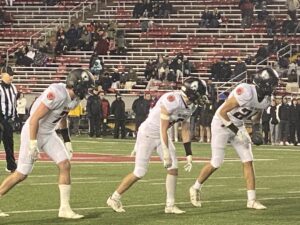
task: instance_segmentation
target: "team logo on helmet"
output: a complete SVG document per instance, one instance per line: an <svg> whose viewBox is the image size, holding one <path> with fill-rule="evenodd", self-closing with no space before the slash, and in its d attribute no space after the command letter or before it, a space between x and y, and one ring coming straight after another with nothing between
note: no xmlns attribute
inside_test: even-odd
<svg viewBox="0 0 300 225"><path fill-rule="evenodd" d="M81 74L82 81L89 81L89 76L86 71L83 71Z"/></svg>
<svg viewBox="0 0 300 225"><path fill-rule="evenodd" d="M199 86L199 82L197 81L193 81L190 86L191 90L196 91L197 91Z"/></svg>

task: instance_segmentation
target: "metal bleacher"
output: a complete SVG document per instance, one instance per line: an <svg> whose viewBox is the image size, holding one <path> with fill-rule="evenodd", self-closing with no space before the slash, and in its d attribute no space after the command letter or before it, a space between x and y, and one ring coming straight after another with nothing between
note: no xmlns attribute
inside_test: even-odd
<svg viewBox="0 0 300 225"><path fill-rule="evenodd" d="M102 55L103 61L107 68L112 68L120 66L127 68L132 67L142 79L146 62L150 59L156 59L159 54L173 56L180 52L184 53L196 66L195 74L204 79L209 77L209 68L215 59L219 59L223 57L228 57L234 66L237 57L244 59L250 54L254 55L260 45L266 45L271 38L266 35L265 24L254 22L252 28L241 29L241 15L238 7L239 1L235 0L207 0L203 1L193 0L180 1L176 0L170 0L175 10L168 18L160 19L153 19L155 25L146 32L141 32L140 25L141 19L132 19L132 12L134 5L137 1L129 0L114 0L109 2L100 11L88 16L83 23L88 25L92 20L104 23L113 20L118 21L118 28L125 30L125 38L128 46L126 55ZM37 0L16 0L15 6L4 8L14 15L15 22L7 27L0 29L0 51L6 54L8 47L33 39L43 38L51 32L56 31L58 26L68 26L75 12L80 11L82 1L65 1L69 3L62 6L44 6ZM39 93L53 81L59 81L64 78L70 69L78 67L88 67L89 61L93 51L70 51L65 55L61 56L54 62L50 62L47 67L21 67L15 68L17 73L15 81L21 88L29 92ZM223 21L220 28L199 28L200 13L206 8L212 9L217 8L222 14ZM268 5L268 10L279 21L286 17L285 0L273 0ZM291 43L296 44L300 43L300 37L287 37ZM248 65L248 71L255 72L260 65ZM91 6L95 1L90 1ZM272 56L269 63L272 63Z"/></svg>

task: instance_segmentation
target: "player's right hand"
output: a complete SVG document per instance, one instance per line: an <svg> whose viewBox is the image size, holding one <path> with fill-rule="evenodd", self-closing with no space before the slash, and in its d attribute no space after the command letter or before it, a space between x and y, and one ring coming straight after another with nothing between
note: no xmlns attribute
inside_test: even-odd
<svg viewBox="0 0 300 225"><path fill-rule="evenodd" d="M39 150L37 144L37 140L30 140L29 149L29 155L32 160L35 161L39 158Z"/></svg>
<svg viewBox="0 0 300 225"><path fill-rule="evenodd" d="M251 143L251 138L246 130L242 129L239 129L239 130L236 135L236 139L241 143L245 145L247 145Z"/></svg>
<svg viewBox="0 0 300 225"><path fill-rule="evenodd" d="M172 163L171 158L169 152L164 152L163 157L163 161L165 169L166 168L168 168L172 166Z"/></svg>

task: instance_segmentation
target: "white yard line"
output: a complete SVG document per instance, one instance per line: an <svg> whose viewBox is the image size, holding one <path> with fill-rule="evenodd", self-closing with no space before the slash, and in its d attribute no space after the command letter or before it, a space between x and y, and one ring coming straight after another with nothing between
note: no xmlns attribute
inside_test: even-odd
<svg viewBox="0 0 300 225"><path fill-rule="evenodd" d="M4 213L13 214L18 214L31 213L50 212L56 212L59 210L57 209L41 209L37 210L29 210L13 211L9 211ZM164 203L153 203L151 204L143 204L127 205L123 207L126 208L137 208L148 207L159 206L163 206L166 204ZM236 202L246 202L246 199L227 199L223 200L217 200L207 201L203 201L204 204L209 203L217 203ZM274 200L279 200L296 199L300 199L300 195L299 197L273 197L265 198L261 198L259 199L263 201ZM86 210L105 209L110 209L110 207L101 206L97 207L98 206L94 207L74 208L72 209L76 211L79 210ZM189 202L178 202L175 204L179 205L183 205L192 204Z"/></svg>

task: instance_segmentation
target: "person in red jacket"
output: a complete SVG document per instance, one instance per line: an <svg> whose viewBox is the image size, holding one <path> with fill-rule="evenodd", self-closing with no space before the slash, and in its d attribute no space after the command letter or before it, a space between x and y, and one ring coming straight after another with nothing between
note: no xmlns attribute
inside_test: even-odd
<svg viewBox="0 0 300 225"><path fill-rule="evenodd" d="M110 105L109 101L105 98L104 92L101 92L100 95L102 111L102 119L100 123L100 131L101 135L105 136L107 132L107 120L109 116L110 112Z"/></svg>

